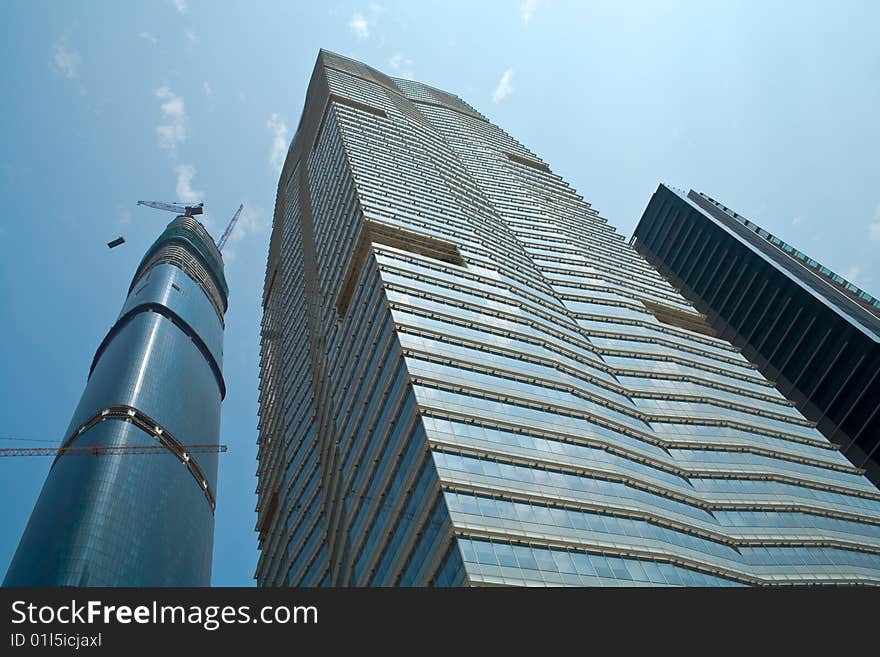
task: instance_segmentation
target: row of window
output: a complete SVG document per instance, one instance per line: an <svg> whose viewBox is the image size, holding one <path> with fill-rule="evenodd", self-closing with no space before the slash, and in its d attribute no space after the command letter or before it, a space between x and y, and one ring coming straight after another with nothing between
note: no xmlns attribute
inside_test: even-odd
<svg viewBox="0 0 880 657"><path fill-rule="evenodd" d="M535 582L557 585L564 584L590 586L610 585L615 582L626 583L648 583L661 586L739 586L743 584L731 579L727 579L664 562L632 559L613 555L557 550L525 545L500 543L471 539L459 539L458 542L467 571L475 574L509 578L512 584ZM548 577L549 573L574 576L570 578Z"/></svg>

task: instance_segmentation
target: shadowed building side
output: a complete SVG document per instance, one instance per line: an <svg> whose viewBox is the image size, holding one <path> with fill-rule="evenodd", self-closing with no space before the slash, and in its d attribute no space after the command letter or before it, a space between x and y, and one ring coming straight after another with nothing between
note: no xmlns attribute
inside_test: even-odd
<svg viewBox="0 0 880 657"><path fill-rule="evenodd" d="M149 446L164 445L165 449L145 454L111 452L99 456L67 451L55 459L4 580L4 586L210 586L218 454L207 449L191 455L185 445L215 445L219 443L220 409L225 390L222 374L222 344L228 293L220 254L204 227L192 217L180 216L173 220L145 255L133 279L123 310L96 352L85 389L65 435L63 445L73 447Z"/></svg>
<svg viewBox="0 0 880 657"><path fill-rule="evenodd" d="M659 185L633 234L634 247L702 312L719 336L735 345L832 442L837 444L854 465L863 469L874 484L880 486L880 301L797 249L704 194L691 191L686 195L664 185Z"/></svg>

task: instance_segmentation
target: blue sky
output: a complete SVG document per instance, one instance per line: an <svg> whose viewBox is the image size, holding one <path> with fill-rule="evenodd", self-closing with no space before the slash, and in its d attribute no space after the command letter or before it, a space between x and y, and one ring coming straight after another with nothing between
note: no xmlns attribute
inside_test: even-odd
<svg viewBox="0 0 880 657"><path fill-rule="evenodd" d="M0 436L58 444L78 401L94 351L120 311L135 266L172 215L135 206L137 199L206 201L208 229L217 237L240 202L246 209L226 251L230 298L225 346L228 394L223 407L222 441L231 449L220 459L213 584L250 586L257 558L254 507L260 302L278 171L301 112L308 79L320 47L359 59L393 76L410 77L458 94L543 158L628 237L659 181L704 191L877 295L880 291L880 4L872 2L615 2L511 1L459 2L246 2L186 0L143 2L10 1L0 4L3 145L0 154L0 400ZM52 459L0 458L0 572L5 573ZM121 233L129 241L111 252L104 244ZM5 447L39 444L0 440Z"/></svg>

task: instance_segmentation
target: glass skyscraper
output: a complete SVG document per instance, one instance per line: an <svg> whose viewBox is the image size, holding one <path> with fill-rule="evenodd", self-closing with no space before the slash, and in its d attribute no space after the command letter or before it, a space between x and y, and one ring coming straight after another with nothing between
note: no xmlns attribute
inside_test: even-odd
<svg viewBox="0 0 880 657"><path fill-rule="evenodd" d="M133 279L122 311L94 356L86 387L61 446L110 448L96 455L71 450L56 457L4 580L6 586L210 586L218 453L208 448L192 454L187 445L216 445L219 439L220 407L225 390L221 369L224 320L228 294L221 255L204 227L193 217L180 216L173 220L144 256Z"/></svg>
<svg viewBox="0 0 880 657"><path fill-rule="evenodd" d="M880 493L774 387L704 320L597 212L544 162L456 96L416 82L392 78L352 60L322 50L312 76L302 117L279 181L263 302L258 478L259 585L449 586L454 585L726 585L880 583Z"/></svg>
<svg viewBox="0 0 880 657"><path fill-rule="evenodd" d="M842 452L876 484L880 485L880 301L811 257L705 194L690 191L687 195L669 186L659 185L633 234L632 242L637 251L702 312L721 337L742 349L743 353L831 441L840 445Z"/></svg>

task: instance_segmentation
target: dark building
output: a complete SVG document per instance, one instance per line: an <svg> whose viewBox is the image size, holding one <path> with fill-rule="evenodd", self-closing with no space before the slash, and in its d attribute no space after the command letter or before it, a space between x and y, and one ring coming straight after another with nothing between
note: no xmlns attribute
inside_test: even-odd
<svg viewBox="0 0 880 657"><path fill-rule="evenodd" d="M224 322L228 294L220 254L204 227L192 217L180 216L173 220L144 256L133 279L121 314L96 351L84 392L65 435L61 451L54 461L4 580L5 586L210 586L211 576L217 461L221 400L226 392L221 371ZM81 448L96 448L95 456Z"/></svg>
<svg viewBox="0 0 880 657"><path fill-rule="evenodd" d="M715 336L704 320L599 214L540 158L454 94L413 81L392 78L357 61L322 51L311 78L303 114L279 178L263 300L258 471L259 584L268 586L583 585L702 585L880 583L880 493L728 342Z"/></svg>
<svg viewBox="0 0 880 657"><path fill-rule="evenodd" d="M832 442L877 485L880 480L880 301L813 259L705 194L690 191L687 195L661 184L647 207L633 235L633 246L702 312L720 337L733 343Z"/></svg>

